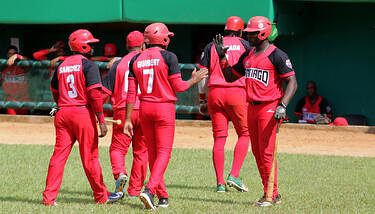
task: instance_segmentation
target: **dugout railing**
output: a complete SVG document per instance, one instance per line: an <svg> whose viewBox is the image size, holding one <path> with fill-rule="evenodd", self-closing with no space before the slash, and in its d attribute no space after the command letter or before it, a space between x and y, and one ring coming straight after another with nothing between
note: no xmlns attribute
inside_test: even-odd
<svg viewBox="0 0 375 214"><path fill-rule="evenodd" d="M17 62L11 66L7 66L7 59L0 59L0 109L5 109L10 108L15 109L42 110L47 110L55 106L56 106L49 88L50 80L54 69L51 65L50 61L46 60L42 61L24 60ZM197 86L195 85L185 92L177 94L178 98L176 105L176 110L178 114L194 114L199 112L199 98ZM180 64L181 73L184 80L189 79L192 71L196 65L194 64ZM108 71L107 67L107 62L96 62L98 65L102 74ZM111 105L108 101L104 106L105 111L113 109Z"/></svg>

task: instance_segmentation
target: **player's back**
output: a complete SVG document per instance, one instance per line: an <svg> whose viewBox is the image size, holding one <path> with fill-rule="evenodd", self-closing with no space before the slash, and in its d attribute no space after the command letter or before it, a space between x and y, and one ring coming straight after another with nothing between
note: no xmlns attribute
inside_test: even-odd
<svg viewBox="0 0 375 214"><path fill-rule="evenodd" d="M209 49L209 60L206 61L209 62L209 69L210 75L209 73L208 87L245 87L245 78L235 75L231 69L222 70L220 66L220 60L216 51L214 43L210 43ZM227 36L223 38L224 47L228 47L226 55L228 63L231 66L235 65L238 61L241 56L246 50L250 49L248 42L239 37Z"/></svg>
<svg viewBox="0 0 375 214"><path fill-rule="evenodd" d="M133 58L130 66L132 66L131 72L131 76L135 75L139 85L141 93L139 97L141 101L158 102L175 102L177 99L176 94L171 85L169 81L170 77L175 74L179 74L179 70L178 66L177 57L173 53L158 47L152 47L147 49Z"/></svg>
<svg viewBox="0 0 375 214"><path fill-rule="evenodd" d="M113 105L113 108L116 109L125 108L127 95L129 84L128 80L129 72L129 65L130 61L135 55L139 53L139 51L132 51L126 55L120 60L118 64L114 64L115 67L116 65L116 74L114 78L114 82L113 91L111 97L111 101ZM136 101L135 108L137 109L139 105L139 101L137 98Z"/></svg>
<svg viewBox="0 0 375 214"><path fill-rule="evenodd" d="M57 72L56 76L58 81L58 89L59 95L58 104L60 107L65 106L83 106L87 105L87 95L86 80L83 69L83 65L82 60L86 58L81 55L73 55L68 57L60 64L55 72Z"/></svg>

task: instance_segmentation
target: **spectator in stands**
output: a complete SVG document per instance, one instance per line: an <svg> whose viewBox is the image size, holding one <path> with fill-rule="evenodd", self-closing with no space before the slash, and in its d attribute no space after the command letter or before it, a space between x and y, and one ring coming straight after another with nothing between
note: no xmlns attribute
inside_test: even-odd
<svg viewBox="0 0 375 214"><path fill-rule="evenodd" d="M7 56L8 60L7 63L10 67L11 66L16 62L20 60L23 60L28 59L26 57L19 54L18 50L19 49L15 46L12 45L7 48Z"/></svg>
<svg viewBox="0 0 375 214"><path fill-rule="evenodd" d="M18 48L15 46L9 46L7 50L8 64L9 66L4 68L1 72L0 85L3 91L3 100L8 101L29 101L29 96L28 77L25 68L12 65L19 60L27 59L18 53ZM20 114L28 114L28 109L23 108L17 109L7 108L6 110L7 114L13 115Z"/></svg>
<svg viewBox="0 0 375 214"><path fill-rule="evenodd" d="M299 122L304 123L328 124L331 122L332 114L332 110L330 105L328 101L323 97L318 94L316 82L312 81L308 81L306 85L307 95L299 100L295 110L295 114L299 117Z"/></svg>

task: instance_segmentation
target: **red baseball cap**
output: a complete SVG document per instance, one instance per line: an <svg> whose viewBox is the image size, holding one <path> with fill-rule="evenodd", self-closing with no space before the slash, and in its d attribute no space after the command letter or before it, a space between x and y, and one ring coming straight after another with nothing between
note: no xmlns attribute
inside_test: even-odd
<svg viewBox="0 0 375 214"><path fill-rule="evenodd" d="M126 40L127 47L138 47L142 45L144 41L144 37L142 33L138 31L133 31L131 32L127 35Z"/></svg>
<svg viewBox="0 0 375 214"><path fill-rule="evenodd" d="M329 124L329 125L338 126L347 126L349 125L347 120L343 117L338 117L333 121L334 122Z"/></svg>

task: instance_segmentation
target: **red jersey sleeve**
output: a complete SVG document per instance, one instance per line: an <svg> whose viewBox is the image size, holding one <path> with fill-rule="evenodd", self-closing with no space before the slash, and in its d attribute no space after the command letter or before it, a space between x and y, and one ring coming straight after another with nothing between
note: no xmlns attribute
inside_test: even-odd
<svg viewBox="0 0 375 214"><path fill-rule="evenodd" d="M186 91L189 87L189 83L183 80L182 81L181 74L179 73L175 73L177 74L171 75L169 77L169 81L173 88L175 92L182 92Z"/></svg>
<svg viewBox="0 0 375 214"><path fill-rule="evenodd" d="M127 103L132 104L134 104L136 100L137 90L136 91L138 83L137 82L135 78L134 77L130 77L128 78L129 82L127 97Z"/></svg>
<svg viewBox="0 0 375 214"><path fill-rule="evenodd" d="M33 55L34 59L39 60L47 60L48 58L47 54L48 56L49 54L49 49L44 49L33 53Z"/></svg>

